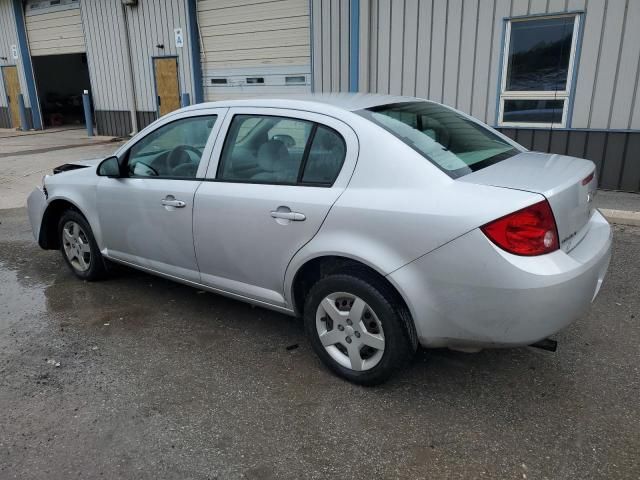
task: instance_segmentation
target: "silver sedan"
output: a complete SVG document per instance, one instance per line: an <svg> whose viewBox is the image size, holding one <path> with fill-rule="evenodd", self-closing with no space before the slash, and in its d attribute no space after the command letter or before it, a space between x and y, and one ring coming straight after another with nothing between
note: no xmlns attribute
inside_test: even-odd
<svg viewBox="0 0 640 480"><path fill-rule="evenodd" d="M529 345L545 339L582 315L596 297L608 267L611 244L611 227L592 204L596 186L595 165L590 161L558 155L531 152L469 116L439 104L413 98L364 95L331 95L296 99L247 100L198 104L160 118L106 159L61 165L28 198L28 210L35 238L43 249L61 249L65 261L77 276L88 281L103 278L112 261L281 312L303 316L311 344L321 360L335 373L360 384L381 383L410 359L419 345L473 351L483 348Z"/></svg>

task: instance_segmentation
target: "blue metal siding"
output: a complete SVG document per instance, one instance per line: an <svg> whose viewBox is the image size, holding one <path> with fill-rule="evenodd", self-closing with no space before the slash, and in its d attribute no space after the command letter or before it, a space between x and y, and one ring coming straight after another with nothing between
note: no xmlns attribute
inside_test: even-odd
<svg viewBox="0 0 640 480"><path fill-rule="evenodd" d="M32 127L39 130L43 128L41 112L37 94L34 74L30 56L24 20L24 15L23 6L21 0L13 0L14 13L18 42L19 54L21 59L24 76L26 83L29 104L31 107Z"/></svg>

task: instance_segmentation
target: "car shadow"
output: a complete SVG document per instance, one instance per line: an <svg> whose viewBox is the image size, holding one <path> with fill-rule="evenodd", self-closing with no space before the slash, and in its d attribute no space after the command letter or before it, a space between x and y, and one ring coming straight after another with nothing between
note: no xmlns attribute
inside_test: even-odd
<svg viewBox="0 0 640 480"><path fill-rule="evenodd" d="M6 267L16 271L18 281L30 289L44 289L45 304L41 308L57 322L56 329L62 324L79 329L98 329L107 325L117 328L106 329L100 335L128 337L140 335L155 335L164 346L176 340L175 332L180 331L180 342L190 342L195 349L217 348L223 356L241 333L243 340L242 347L254 352L266 353L277 368L282 368L278 375L290 374L288 362L295 362L295 376L304 383L338 386L347 390L367 388L352 385L331 374L317 359L305 337L303 325L299 319L197 289L119 265L110 268L110 278L100 282L81 282L68 270L57 252L32 251L34 247L28 244L14 246L12 255L2 258ZM509 391L514 395L535 388L552 389L562 368L558 358L563 353L551 353L528 347L486 350L471 354L441 349L419 349L410 364L387 383L370 390L376 396L399 391L429 391L432 396L442 395L448 399L453 392L482 396L491 388ZM25 261L31 256L35 261Z"/></svg>
<svg viewBox="0 0 640 480"><path fill-rule="evenodd" d="M112 266L110 279L99 285L108 285L116 290L115 298L134 298L138 301L125 301L130 309L136 309L139 304L167 301L178 311L191 313L192 321L209 323L207 321L221 322L227 328L240 328L254 339L258 349L263 335L270 335L280 346L280 350L283 355L295 348L299 349L301 355L309 357L309 363L318 363L304 336L303 324L299 319L248 304L213 293L203 291L144 273L122 265ZM481 379L485 383L508 381L515 388L514 372L518 371L517 382L526 382L533 372L541 373L548 369L555 370L554 353L528 347L483 350L477 353L465 353L443 349L419 349L409 366L388 384L390 388L410 385L421 386L429 384L432 389L434 383L444 388L453 384L460 385L467 383L467 387ZM90 303L102 304L104 292L100 292ZM200 315L204 313L213 316L208 321ZM47 295L48 298L55 298L59 295Z"/></svg>

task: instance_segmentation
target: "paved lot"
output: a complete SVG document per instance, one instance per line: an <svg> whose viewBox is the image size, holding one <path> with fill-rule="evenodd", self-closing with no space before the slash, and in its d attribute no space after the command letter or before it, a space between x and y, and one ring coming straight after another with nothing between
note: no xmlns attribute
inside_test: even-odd
<svg viewBox="0 0 640 480"><path fill-rule="evenodd" d="M123 143L109 137L96 137L88 138L84 129L49 130L36 132L19 132L14 130L0 129L0 209L21 207L25 205L27 196L36 184L40 184L43 175L50 174L53 168L64 163L107 156L116 150Z"/></svg>
<svg viewBox="0 0 640 480"><path fill-rule="evenodd" d="M561 344L556 354L527 348L486 352L470 355L439 350L419 353L410 369L391 383L375 389L356 387L333 377L315 360L298 320L121 268L110 280L96 284L83 283L70 275L57 252L40 251L33 241L23 208L26 196L42 175L61 163L109 155L120 143L99 144L75 131L15 137L12 132L0 131L0 478L174 478L178 479L363 478L640 478L640 330L637 323L640 316L640 228L616 226L615 251L609 277L590 314L555 337ZM600 207L638 210L640 196L601 193L595 198ZM74 147L43 153L43 145Z"/></svg>
<svg viewBox="0 0 640 480"><path fill-rule="evenodd" d="M98 136L88 137L85 129L78 127L70 128L49 129L42 131L28 131L24 132L12 129L0 129L0 157L8 156L17 154L20 155L38 151L43 151L56 149L80 147L89 145L93 145L110 141L113 137Z"/></svg>
<svg viewBox="0 0 640 480"><path fill-rule="evenodd" d="M330 375L314 357L297 320L123 268L109 281L91 284L74 279L63 264L58 252L40 251L32 241L24 209L0 211L0 479L132 478L221 479L427 478L632 479L640 478L640 328L640 228L616 226L614 254L609 277L590 313L556 337L560 345L556 354L525 348L466 354L444 351L420 352L408 372L380 388L359 388Z"/></svg>
<svg viewBox="0 0 640 480"><path fill-rule="evenodd" d="M599 190L595 198L595 203L598 208L621 210L624 211L640 212L640 193L630 193Z"/></svg>

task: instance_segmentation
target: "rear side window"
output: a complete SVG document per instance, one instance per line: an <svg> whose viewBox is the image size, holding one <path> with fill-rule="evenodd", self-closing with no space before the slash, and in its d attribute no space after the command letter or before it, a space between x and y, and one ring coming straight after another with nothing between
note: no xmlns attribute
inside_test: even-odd
<svg viewBox="0 0 640 480"><path fill-rule="evenodd" d="M346 152L345 142L337 132L325 126L318 126L313 139L302 178L302 183L332 184L338 176L345 158Z"/></svg>
<svg viewBox="0 0 640 480"><path fill-rule="evenodd" d="M363 110L358 113L389 132L408 145L454 179L516 155L520 152L511 144L487 128L461 115L453 110L438 104L424 101L425 102L409 102L385 105Z"/></svg>
<svg viewBox="0 0 640 480"><path fill-rule="evenodd" d="M335 181L343 164L346 152L345 142L337 132L329 128L310 121L285 117L258 115L236 115L232 120L223 148L217 176L220 180L243 183L258 183L291 185L330 186Z"/></svg>

